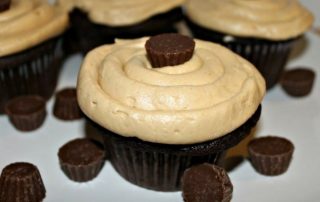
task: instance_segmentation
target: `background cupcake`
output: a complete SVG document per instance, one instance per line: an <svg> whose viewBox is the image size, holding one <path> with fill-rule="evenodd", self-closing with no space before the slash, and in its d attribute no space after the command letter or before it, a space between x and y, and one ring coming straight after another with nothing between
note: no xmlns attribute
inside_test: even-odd
<svg viewBox="0 0 320 202"><path fill-rule="evenodd" d="M256 1L234 0L218 1L220 0L210 0L199 3L197 0L188 0L186 4L186 20L195 37L216 42L226 46L250 61L255 65L266 79L267 88L270 88L276 84L282 72L295 41L301 37L305 31L309 29L313 21L313 15L307 10L296 0L290 0L268 1L262 0Z"/></svg>
<svg viewBox="0 0 320 202"><path fill-rule="evenodd" d="M85 53L94 48L100 45L108 43L113 43L115 38L134 38L153 35L166 32L176 32L175 23L183 18L180 6L185 0L102 0L58 0L59 5L70 11L71 24L71 28L67 34L68 44L66 45L70 51L70 52L81 51Z"/></svg>
<svg viewBox="0 0 320 202"><path fill-rule="evenodd" d="M99 129L103 134L111 162L119 174L129 181L140 186L151 189L165 191L173 191L180 189L180 178L186 168L204 162L217 163L224 151L233 146L242 140L259 119L260 113L259 106L265 92L265 85L264 80L257 70L248 62L227 49L213 43L195 40L195 50L190 59L189 54L192 39L176 34L166 34L151 38L146 45L148 38L143 38L134 40L118 41L114 44L100 47L90 52L86 57L80 71L77 88L78 100L80 107L90 120L100 125ZM148 58L160 64L162 68L152 67Z"/></svg>
<svg viewBox="0 0 320 202"><path fill-rule="evenodd" d="M4 9L0 9L0 114L3 113L5 103L11 98L19 95L32 94L40 95L47 99L51 96L55 88L62 58L61 35L68 26L68 14L42 0L14 0L13 2L8 1L8 6Z"/></svg>

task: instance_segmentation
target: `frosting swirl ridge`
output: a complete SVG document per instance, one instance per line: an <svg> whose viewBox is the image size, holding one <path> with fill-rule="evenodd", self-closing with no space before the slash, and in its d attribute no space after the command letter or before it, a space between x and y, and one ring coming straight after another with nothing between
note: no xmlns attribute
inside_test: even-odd
<svg viewBox="0 0 320 202"><path fill-rule="evenodd" d="M9 10L0 13L0 56L4 56L18 52L34 46L39 44L62 33L66 29L68 25L68 14L59 9L55 7L50 5L44 0L12 0L12 2Z"/></svg>
<svg viewBox="0 0 320 202"><path fill-rule="evenodd" d="M144 49L144 44L148 38L140 38L142 39L118 41L113 45L105 45L90 52L85 59L80 71L78 79L78 97L79 105L87 116L105 128L124 136L133 136L146 141L159 143L174 144L188 144L202 142L217 138L237 128L250 118L258 107L265 93L265 86L264 79L250 63L223 47L212 43L196 40L196 45L193 57L186 63L172 67L153 68L149 62Z"/></svg>
<svg viewBox="0 0 320 202"><path fill-rule="evenodd" d="M126 26L135 24L143 21L155 15L166 12L174 8L182 5L185 0L126 0L108 0L104 1L98 0L58 0L58 4L66 9L70 11L74 8L78 8L88 13L89 18L94 22L98 24L102 24L112 26Z"/></svg>
<svg viewBox="0 0 320 202"><path fill-rule="evenodd" d="M287 39L296 37L303 33L310 28L314 19L312 14L296 0L223 0L209 0L199 3L199 0L188 0L186 4L186 11L189 18L196 23L204 27L236 36L251 37L257 37L266 39L277 40Z"/></svg>

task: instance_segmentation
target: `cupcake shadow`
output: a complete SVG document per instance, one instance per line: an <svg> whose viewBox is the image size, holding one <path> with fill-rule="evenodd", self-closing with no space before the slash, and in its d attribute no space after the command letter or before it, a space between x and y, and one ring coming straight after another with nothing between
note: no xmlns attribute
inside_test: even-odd
<svg viewBox="0 0 320 202"><path fill-rule="evenodd" d="M247 159L248 159L248 153L247 146L250 141L256 137L256 135L260 129L260 124L258 123L251 131L249 135L237 145L234 147L229 149L224 159L221 163L221 165L226 171L230 172L237 168L238 167Z"/></svg>

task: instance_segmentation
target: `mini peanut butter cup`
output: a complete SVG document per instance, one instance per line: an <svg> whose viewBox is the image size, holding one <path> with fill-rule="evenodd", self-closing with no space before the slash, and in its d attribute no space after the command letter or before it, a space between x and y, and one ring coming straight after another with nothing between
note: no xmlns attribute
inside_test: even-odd
<svg viewBox="0 0 320 202"><path fill-rule="evenodd" d="M103 165L104 161L104 150L100 144L90 139L85 138L81 139L76 139L69 142L62 146L59 150L58 155L60 163L61 168L68 178L74 181L79 182L84 182L89 181L95 178L99 173Z"/></svg>
<svg viewBox="0 0 320 202"><path fill-rule="evenodd" d="M228 176L226 171L224 169L214 165L206 163L189 168L185 171L182 178L182 185L183 197L185 202L227 202L231 201L232 196L233 188L232 184Z"/></svg>
<svg viewBox="0 0 320 202"><path fill-rule="evenodd" d="M151 37L147 41L145 45L148 57L153 67L173 66L182 64L186 62L192 58L193 52L195 47L195 43L193 39L189 37L180 34L172 33L165 33L167 34L162 34Z"/></svg>
<svg viewBox="0 0 320 202"><path fill-rule="evenodd" d="M10 117L8 118L15 128L21 131L25 131L25 132L34 130L40 127L43 123L45 119L46 115L46 111L45 107L46 103L45 99L39 96L35 95L29 95L25 96L20 96L8 101L5 107L6 114Z"/></svg>
<svg viewBox="0 0 320 202"><path fill-rule="evenodd" d="M54 116L59 119L66 120L74 120L79 119L83 117L82 111L81 111L77 101L76 89L74 88L65 88L57 93L54 105L53 112Z"/></svg>
<svg viewBox="0 0 320 202"><path fill-rule="evenodd" d="M286 71L283 75L281 79L281 85L285 92L290 95L296 97L306 96L307 95L311 92L313 85L315 77L315 72L312 70L308 68L304 67L298 67L293 69Z"/></svg>
<svg viewBox="0 0 320 202"><path fill-rule="evenodd" d="M11 0L0 0L0 13L5 11L9 9L11 4Z"/></svg>
<svg viewBox="0 0 320 202"><path fill-rule="evenodd" d="M0 179L0 201L3 202L41 202L45 198L46 192L41 176L36 166L29 163L21 162L17 162L19 163L14 163L7 166L3 169Z"/></svg>
<svg viewBox="0 0 320 202"><path fill-rule="evenodd" d="M263 137L254 139L249 142L248 147L248 151L252 166L254 167L256 171L264 175L272 176L279 175L287 171L291 161L294 149L294 145L288 140L284 138L280 137L270 136L266 136L268 137Z"/></svg>

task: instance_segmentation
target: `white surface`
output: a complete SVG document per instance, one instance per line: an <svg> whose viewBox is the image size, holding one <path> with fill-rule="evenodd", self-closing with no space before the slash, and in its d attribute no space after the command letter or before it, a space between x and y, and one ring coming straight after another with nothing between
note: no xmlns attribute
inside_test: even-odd
<svg viewBox="0 0 320 202"><path fill-rule="evenodd" d="M320 181L319 177L320 159L318 155L320 151L320 136L319 132L320 114L320 83L318 77L311 95L300 99L288 97L279 86L269 91L263 102L263 108L262 115L256 135L261 136L272 134L289 138L295 145L294 158L288 171L283 175L276 177L265 177L255 172L247 160L229 174L234 186L233 202L315 202L320 201ZM21 161L28 161L38 166L47 190L47 195L44 202L103 202L107 201L120 202L130 202L134 201L149 202L162 202L166 201L175 202L182 202L181 192L171 193L154 192L137 187L127 182L120 177L107 162L98 177L94 180L88 183L79 184L68 180L59 168L57 152L61 145L74 138L84 136L84 121L66 122L58 120L52 116L52 109L53 99L47 104L48 116L44 124L39 130L29 133L21 133L14 129L5 116L0 116L0 170L10 163ZM319 53L320 43L320 36L311 32L306 35L307 44L302 53L290 60L289 68L299 65L312 67L320 76L320 57ZM72 57L65 63L58 89L68 86L75 86L77 73L81 60L81 56L77 55ZM320 0L304 0L303 3L317 15L316 26L320 26L320 13L316 13L320 8Z"/></svg>

